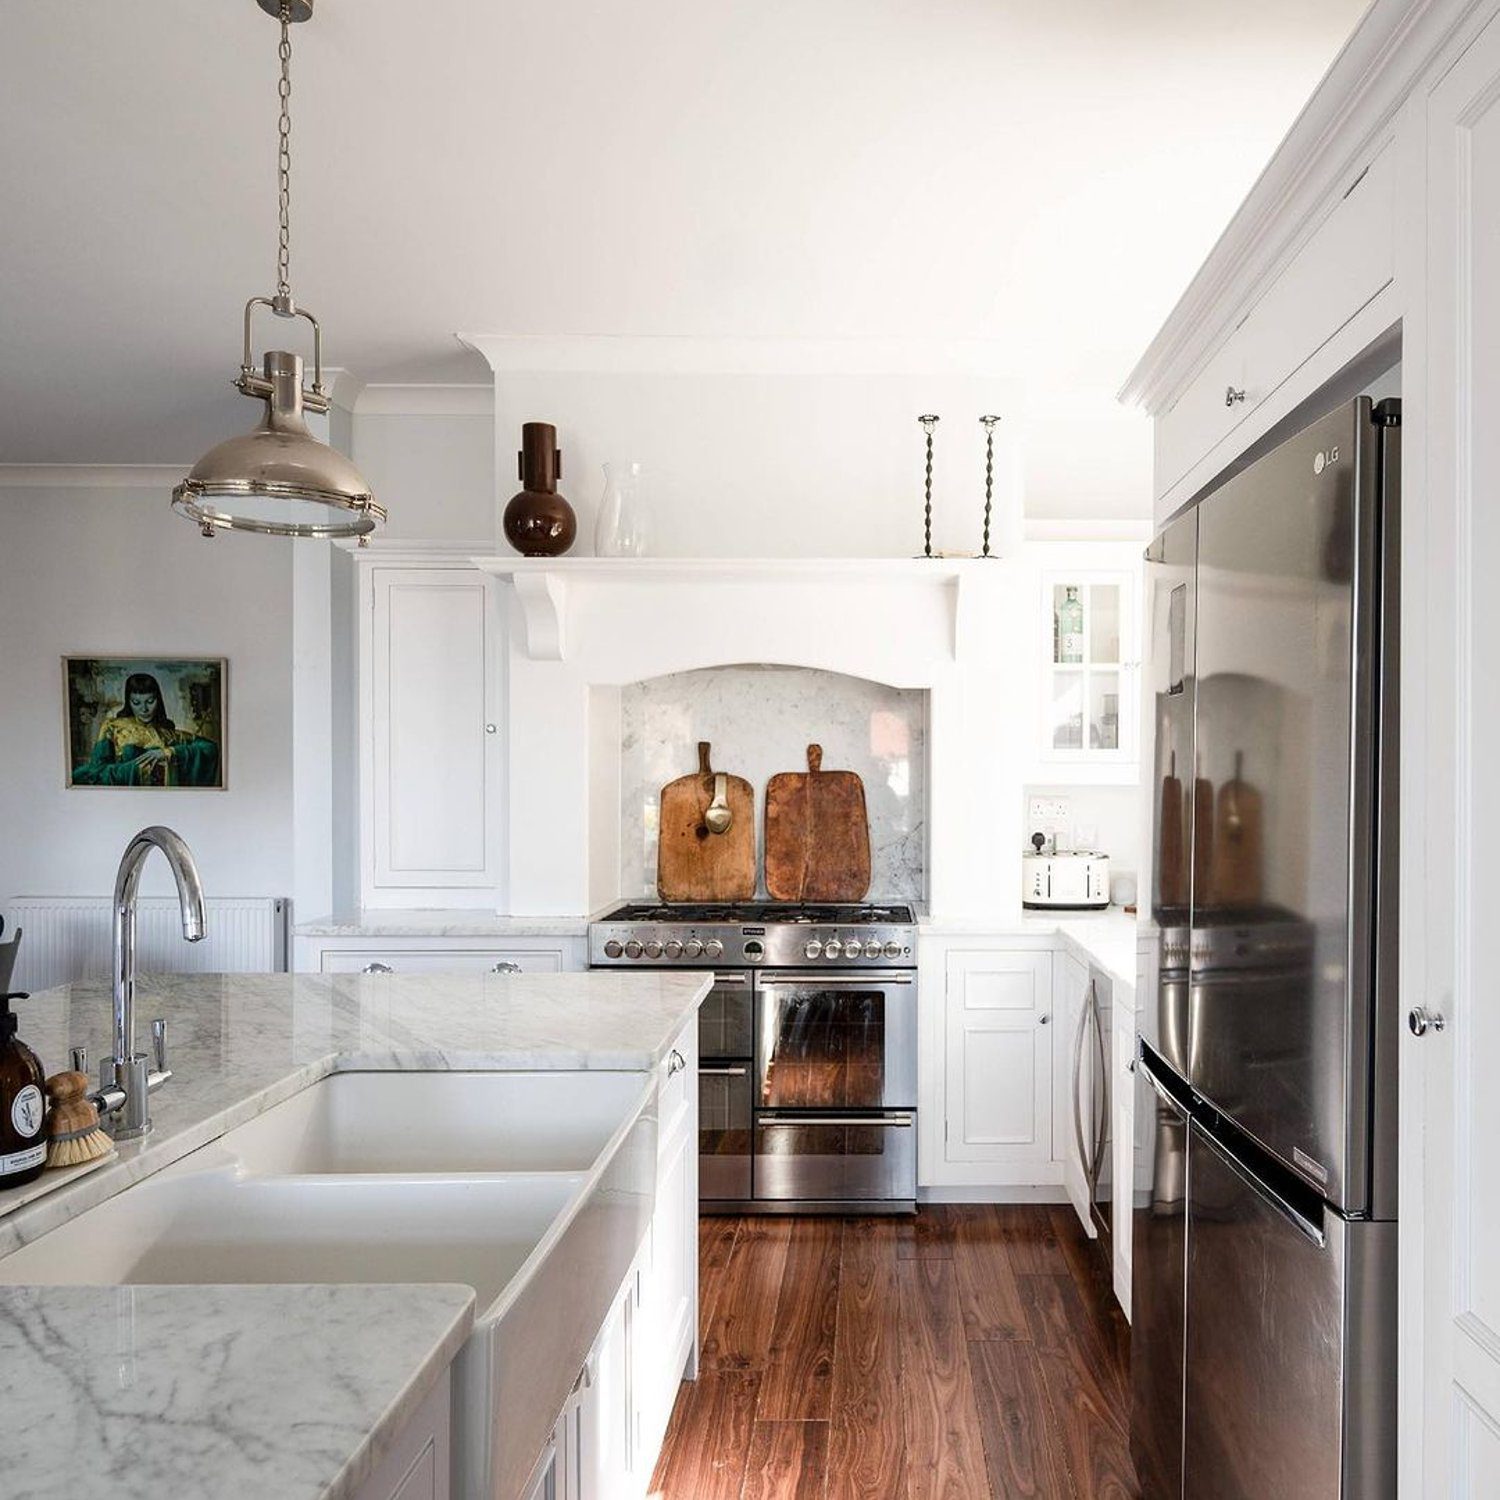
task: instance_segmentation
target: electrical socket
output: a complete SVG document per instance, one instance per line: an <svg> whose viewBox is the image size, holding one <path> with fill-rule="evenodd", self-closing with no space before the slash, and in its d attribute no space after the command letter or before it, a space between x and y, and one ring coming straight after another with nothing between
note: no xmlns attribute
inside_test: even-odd
<svg viewBox="0 0 1500 1500"><path fill-rule="evenodd" d="M1071 810L1070 800L1066 798L1032 796L1028 800L1028 825L1034 829L1057 828L1069 821Z"/></svg>

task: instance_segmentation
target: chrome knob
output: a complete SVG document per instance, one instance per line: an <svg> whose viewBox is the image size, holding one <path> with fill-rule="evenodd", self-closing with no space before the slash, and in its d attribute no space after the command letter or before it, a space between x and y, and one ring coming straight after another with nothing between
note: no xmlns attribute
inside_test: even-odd
<svg viewBox="0 0 1500 1500"><path fill-rule="evenodd" d="M683 1070L686 1066L686 1061L678 1049L673 1048L669 1054L667 1069L669 1077Z"/></svg>
<svg viewBox="0 0 1500 1500"><path fill-rule="evenodd" d="M614 959L618 959L623 955L624 949L622 944L617 939L609 939L604 946L604 951L607 957Z"/></svg>
<svg viewBox="0 0 1500 1500"><path fill-rule="evenodd" d="M805 958L816 959L821 956L823 949L822 941L815 939L811 939L806 942L803 950Z"/></svg>
<svg viewBox="0 0 1500 1500"><path fill-rule="evenodd" d="M1446 1027L1446 1019L1442 1014L1429 1012L1425 1007L1418 1006L1412 1009L1408 1016L1408 1025L1412 1034L1417 1037L1425 1036L1429 1030L1441 1033Z"/></svg>
<svg viewBox="0 0 1500 1500"><path fill-rule="evenodd" d="M824 954L827 958L836 959L842 956L844 950L843 945L839 939L833 937L824 944Z"/></svg>
<svg viewBox="0 0 1500 1500"><path fill-rule="evenodd" d="M1230 386L1226 388L1225 401L1226 407L1232 407L1237 404L1243 404L1246 399L1246 392L1244 388L1237 388Z"/></svg>
<svg viewBox="0 0 1500 1500"><path fill-rule="evenodd" d="M703 951L704 956L712 960L716 960L722 956L724 951L724 945L720 940L710 939L704 944Z"/></svg>
<svg viewBox="0 0 1500 1500"><path fill-rule="evenodd" d="M902 953L902 947L897 941L888 941L884 944L883 953L886 958L895 959L900 957Z"/></svg>
<svg viewBox="0 0 1500 1500"><path fill-rule="evenodd" d="M514 974L522 972L521 965L513 961L500 960L493 965L490 972L496 974Z"/></svg>
<svg viewBox="0 0 1500 1500"><path fill-rule="evenodd" d="M661 957L663 952L663 944L658 940L653 939L647 941L644 946L644 952L646 957L650 959L657 959Z"/></svg>
<svg viewBox="0 0 1500 1500"><path fill-rule="evenodd" d="M1039 1016L1038 1020L1040 1025L1046 1025L1050 1023L1050 1016L1048 1013L1044 1013Z"/></svg>
<svg viewBox="0 0 1500 1500"><path fill-rule="evenodd" d="M642 944L638 940L632 939L625 944L625 953L628 958L633 959L638 959L642 956L643 950Z"/></svg>
<svg viewBox="0 0 1500 1500"><path fill-rule="evenodd" d="M668 940L664 946L664 954L669 959L678 959L683 955L684 945L680 940L674 938Z"/></svg>
<svg viewBox="0 0 1500 1500"><path fill-rule="evenodd" d="M863 952L863 944L858 938L850 938L844 945L844 953L847 958L859 958Z"/></svg>
<svg viewBox="0 0 1500 1500"><path fill-rule="evenodd" d="M361 972L367 975L382 974L389 974L394 972L393 968L386 964L376 961L365 966Z"/></svg>
<svg viewBox="0 0 1500 1500"><path fill-rule="evenodd" d="M690 959L695 959L703 953L703 944L698 938L689 938L683 946L684 955Z"/></svg>

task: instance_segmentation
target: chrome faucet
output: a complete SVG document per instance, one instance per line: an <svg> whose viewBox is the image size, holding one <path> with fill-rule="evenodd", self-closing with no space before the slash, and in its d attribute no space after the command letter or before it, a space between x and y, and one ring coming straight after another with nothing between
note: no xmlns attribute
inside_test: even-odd
<svg viewBox="0 0 1500 1500"><path fill-rule="evenodd" d="M150 826L135 835L126 848L117 873L113 898L113 1055L100 1063L100 1089L91 1097L103 1115L111 1115L111 1131L116 1140L143 1137L151 1128L148 1095L172 1076L166 1065L165 1022L159 1019L151 1022L156 1068L150 1069L148 1055L135 1050L136 902L142 867L153 848L160 850L168 862L177 886L184 940L195 943L205 937L206 925L202 885L192 854L178 833L161 826ZM86 1058L75 1052L74 1066L86 1065Z"/></svg>

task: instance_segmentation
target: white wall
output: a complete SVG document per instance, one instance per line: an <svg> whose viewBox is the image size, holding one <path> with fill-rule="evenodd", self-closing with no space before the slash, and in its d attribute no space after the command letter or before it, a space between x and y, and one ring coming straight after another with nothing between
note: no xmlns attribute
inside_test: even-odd
<svg viewBox="0 0 1500 1500"><path fill-rule="evenodd" d="M172 825L191 845L211 896L281 896L292 892L291 701L291 542L224 535L209 542L169 511L164 492L145 488L0 488L0 761L0 900L12 895L108 895L120 855L130 835L152 821ZM64 654L153 654L228 657L227 790L65 789L61 659ZM152 860L143 889L170 892L170 877Z"/></svg>
<svg viewBox="0 0 1500 1500"><path fill-rule="evenodd" d="M494 495L494 423L491 413L427 411L410 413L361 411L357 402L350 452L380 503L388 509L389 520L381 535L404 540L476 540L495 536Z"/></svg>

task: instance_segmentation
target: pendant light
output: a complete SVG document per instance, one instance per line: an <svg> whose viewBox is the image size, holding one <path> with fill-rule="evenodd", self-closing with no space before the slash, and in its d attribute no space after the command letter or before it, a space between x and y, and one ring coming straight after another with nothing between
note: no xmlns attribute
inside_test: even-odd
<svg viewBox="0 0 1500 1500"><path fill-rule="evenodd" d="M280 25L280 63L278 140L279 224L276 294L272 297L252 297L245 305L242 360L235 386L244 394L266 403L263 420L252 432L223 442L204 455L172 493L172 508L197 524L206 538L221 529L308 538L358 538L361 546L386 514L351 461L310 434L304 412L327 413L330 401L322 380L320 324L310 311L295 305L290 286L290 25L311 18L314 0L256 0ZM305 319L312 327L314 371L311 387L303 386L303 358L284 350L267 351L261 373L252 365L252 315L259 306L284 319Z"/></svg>

